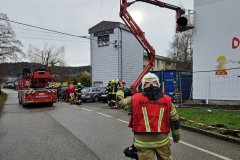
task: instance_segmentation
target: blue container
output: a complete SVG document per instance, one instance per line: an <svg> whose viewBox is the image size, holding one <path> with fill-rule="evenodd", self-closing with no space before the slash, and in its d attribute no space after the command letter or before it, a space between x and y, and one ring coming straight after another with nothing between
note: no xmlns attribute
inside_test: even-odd
<svg viewBox="0 0 240 160"><path fill-rule="evenodd" d="M176 75L176 72L169 70L171 71L163 71L163 78L166 79L175 79Z"/></svg>
<svg viewBox="0 0 240 160"><path fill-rule="evenodd" d="M163 72L161 71L151 71L151 73L155 74L159 79L160 82L162 82L163 76Z"/></svg>
<svg viewBox="0 0 240 160"><path fill-rule="evenodd" d="M175 90L175 83L174 85L175 81L173 80L169 81L164 81L164 85L165 89L164 87L165 93L168 92L174 92Z"/></svg>
<svg viewBox="0 0 240 160"><path fill-rule="evenodd" d="M184 70L166 70L162 71L152 71L159 79L159 80L162 85L164 81L164 93L168 95L174 100L178 101L179 95L182 96L181 99L186 100L184 99L189 99L191 95L192 81L192 72Z"/></svg>

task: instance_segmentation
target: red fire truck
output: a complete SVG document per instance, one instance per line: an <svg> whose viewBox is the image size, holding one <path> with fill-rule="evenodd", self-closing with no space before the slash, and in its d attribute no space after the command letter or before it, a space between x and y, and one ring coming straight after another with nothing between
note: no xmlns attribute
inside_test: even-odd
<svg viewBox="0 0 240 160"><path fill-rule="evenodd" d="M19 103L23 106L27 105L28 104L46 104L52 107L53 103L57 102L57 90L52 88L48 88L48 84L54 79L50 72L45 70L46 69L36 69L36 70L28 68L24 68L22 74L20 74L18 81L18 95Z"/></svg>

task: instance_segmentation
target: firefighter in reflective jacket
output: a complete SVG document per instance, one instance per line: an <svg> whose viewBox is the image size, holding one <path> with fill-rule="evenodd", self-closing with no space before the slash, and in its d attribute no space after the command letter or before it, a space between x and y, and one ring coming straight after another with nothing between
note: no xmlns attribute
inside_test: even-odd
<svg viewBox="0 0 240 160"><path fill-rule="evenodd" d="M138 93L130 97L121 100L118 105L119 107L123 107L126 109L131 109L132 115L129 125L134 133L134 145L137 149L138 159L141 160L155 160L155 156L159 160L172 160L172 154L170 148L169 132L172 131L172 136L175 143L179 142L180 138L180 122L179 117L175 108L171 101L171 99L169 96L162 94L158 77L152 73L148 73L143 77L142 82L143 93Z"/></svg>
<svg viewBox="0 0 240 160"><path fill-rule="evenodd" d="M77 88L75 89L76 93L76 104L81 104L81 97L82 93L81 92L83 88L80 82L77 83Z"/></svg>
<svg viewBox="0 0 240 160"><path fill-rule="evenodd" d="M107 94L108 105L110 108L111 96L112 92L111 81L109 81L106 88Z"/></svg>
<svg viewBox="0 0 240 160"><path fill-rule="evenodd" d="M112 93L111 91L111 97L110 108L116 108L116 98L117 88L117 84L115 79L114 78L111 82L111 87L112 91L111 89Z"/></svg>
<svg viewBox="0 0 240 160"><path fill-rule="evenodd" d="M125 81L121 80L119 80L117 84L117 91L116 95L117 93L116 99L117 103L116 104L118 105L118 102L125 97L124 92L124 88L126 84ZM123 89L123 93L122 91ZM118 106L116 107L118 108Z"/></svg>

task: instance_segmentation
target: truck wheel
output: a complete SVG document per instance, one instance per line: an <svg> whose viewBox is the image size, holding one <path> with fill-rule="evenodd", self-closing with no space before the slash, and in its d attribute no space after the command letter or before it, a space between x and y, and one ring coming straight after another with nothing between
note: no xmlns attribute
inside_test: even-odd
<svg viewBox="0 0 240 160"><path fill-rule="evenodd" d="M18 97L18 101L20 105L22 104L22 100Z"/></svg>
<svg viewBox="0 0 240 160"><path fill-rule="evenodd" d="M23 102L21 103L23 108L27 107L26 106L26 103L25 105Z"/></svg>
<svg viewBox="0 0 240 160"><path fill-rule="evenodd" d="M48 103L47 105L50 107L54 106L53 105L53 103Z"/></svg>

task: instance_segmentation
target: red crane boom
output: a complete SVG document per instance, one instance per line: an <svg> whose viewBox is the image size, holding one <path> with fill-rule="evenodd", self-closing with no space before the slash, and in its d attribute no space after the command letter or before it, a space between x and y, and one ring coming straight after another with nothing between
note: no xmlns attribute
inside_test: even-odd
<svg viewBox="0 0 240 160"><path fill-rule="evenodd" d="M155 60L155 50L150 44L147 40L143 32L131 16L127 10L128 7L136 2L143 2L155 5L164 8L166 8L177 11L176 12L176 22L178 22L179 26L178 24L176 28L176 32L182 31L181 30L182 28L180 27L183 27L187 25L187 19L183 17L181 17L185 12L184 10L179 7L156 0L136 0L131 2L127 2L127 0L120 0L120 16L123 20L130 30L134 35L142 46L146 51L149 57L149 61L148 65L144 68L142 72L138 77L131 87L131 92L134 94L136 91L136 89L139 85L143 76L150 71L154 64Z"/></svg>

